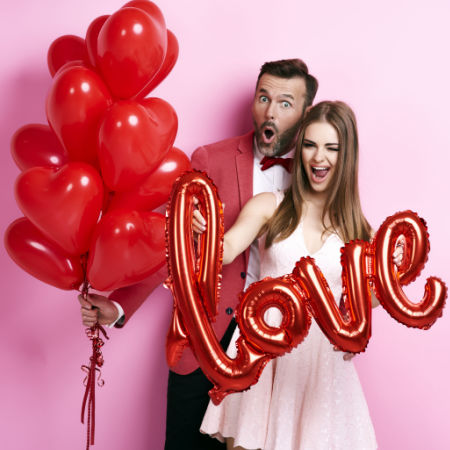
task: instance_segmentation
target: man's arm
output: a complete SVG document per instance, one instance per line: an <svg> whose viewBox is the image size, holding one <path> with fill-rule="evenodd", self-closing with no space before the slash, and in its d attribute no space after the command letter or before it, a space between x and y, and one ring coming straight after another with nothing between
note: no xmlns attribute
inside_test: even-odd
<svg viewBox="0 0 450 450"><path fill-rule="evenodd" d="M199 147L199 148L195 150L193 154L191 156L191 164L193 168L194 169L203 171L207 173L208 175L209 171L209 166L208 162L209 158L208 157L208 153L205 147Z"/></svg>
<svg viewBox="0 0 450 450"><path fill-rule="evenodd" d="M98 294L88 294L86 301L80 294L78 297L81 307L82 324L88 327L94 326L97 321L101 325L110 325L114 323L114 327L122 328L134 313L159 285L165 281L167 277L167 267L165 264L162 268L139 283L118 289L111 293L108 297ZM120 314L115 302L119 304L123 311L123 315Z"/></svg>
<svg viewBox="0 0 450 450"><path fill-rule="evenodd" d="M124 326L125 324L135 312L157 287L168 278L167 265L165 264L158 271L151 275L141 282L133 285L124 287L116 290L109 295L109 299L115 301L121 305L124 311L125 316L123 321L120 321L114 325L120 328Z"/></svg>

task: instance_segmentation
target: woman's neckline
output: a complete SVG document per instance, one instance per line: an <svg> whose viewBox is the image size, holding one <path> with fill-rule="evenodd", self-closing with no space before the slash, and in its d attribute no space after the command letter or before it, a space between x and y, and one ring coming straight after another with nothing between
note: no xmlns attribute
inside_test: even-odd
<svg viewBox="0 0 450 450"><path fill-rule="evenodd" d="M339 237L336 233L330 232L327 235L321 246L317 251L313 252L309 250L304 237L303 228L303 220L301 220L298 227L300 232L303 246L306 251L308 256L313 257L321 252L324 248L331 237L334 236Z"/></svg>

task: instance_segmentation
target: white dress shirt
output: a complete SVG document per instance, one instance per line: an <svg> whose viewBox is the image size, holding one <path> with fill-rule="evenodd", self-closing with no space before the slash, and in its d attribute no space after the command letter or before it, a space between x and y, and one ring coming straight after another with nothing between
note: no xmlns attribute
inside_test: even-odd
<svg viewBox="0 0 450 450"><path fill-rule="evenodd" d="M260 162L264 156L260 151L254 138L253 147L254 152L253 169L253 195L265 192L285 191L291 185L291 174L282 166L277 164L263 171L262 172ZM260 263L258 243L256 239L252 244L250 248L249 258L245 283L245 289L252 283L260 279ZM294 153L294 148L281 157L285 158L292 158Z"/></svg>

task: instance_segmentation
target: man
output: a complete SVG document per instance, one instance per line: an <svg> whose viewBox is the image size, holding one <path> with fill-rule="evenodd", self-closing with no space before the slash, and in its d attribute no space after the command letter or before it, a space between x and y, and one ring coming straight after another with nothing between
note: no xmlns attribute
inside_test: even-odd
<svg viewBox="0 0 450 450"><path fill-rule="evenodd" d="M252 108L254 130L244 135L201 147L194 152L191 159L193 168L207 172L217 187L221 200L225 204L224 215L225 230L230 227L249 198L258 193L286 189L290 183L290 161L280 157L292 156L301 120L307 107L311 105L318 87L317 80L309 74L306 64L298 58L265 63L262 67L258 78ZM191 350L186 348L177 365L169 374L166 437L165 450L226 448L221 444L198 432L208 401L207 391L213 386L201 371ZM259 257L257 244L253 244L248 251L223 268L221 293L218 316L212 326L225 349L228 345L236 324L232 317L239 292L259 278ZM90 295L87 302L81 299L83 324L91 327L97 320L102 324L111 324L120 317L119 327L123 325L151 292L167 275L164 268L142 283L115 291L110 297L116 304L102 296Z"/></svg>

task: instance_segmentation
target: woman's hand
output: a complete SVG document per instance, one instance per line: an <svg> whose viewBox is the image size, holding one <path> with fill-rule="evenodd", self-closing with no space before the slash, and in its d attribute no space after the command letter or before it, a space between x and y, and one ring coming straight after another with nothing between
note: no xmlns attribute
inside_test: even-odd
<svg viewBox="0 0 450 450"><path fill-rule="evenodd" d="M357 354L349 352L344 352L343 357L343 358L345 361L349 361ZM338 352L342 352L336 345L335 347L334 345L333 350Z"/></svg>
<svg viewBox="0 0 450 450"><path fill-rule="evenodd" d="M394 263L397 267L398 268L401 264L403 260L404 254L404 249L406 241L404 235L400 235L398 238L395 246L395 250L392 257Z"/></svg>
<svg viewBox="0 0 450 450"><path fill-rule="evenodd" d="M194 233L196 239L197 235L202 234L206 229L206 221L203 217L198 209L196 207L193 212L192 222L192 226ZM193 199L195 207L198 203L198 199L194 197Z"/></svg>

